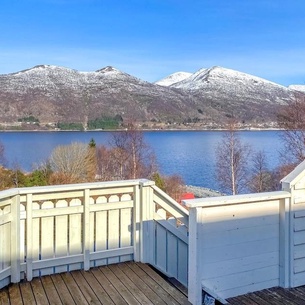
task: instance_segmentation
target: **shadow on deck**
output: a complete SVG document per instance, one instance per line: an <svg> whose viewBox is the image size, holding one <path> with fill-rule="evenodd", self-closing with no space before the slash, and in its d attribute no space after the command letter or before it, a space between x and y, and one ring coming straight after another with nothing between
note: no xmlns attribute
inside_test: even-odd
<svg viewBox="0 0 305 305"><path fill-rule="evenodd" d="M24 281L17 284L13 284L0 290L0 304L9 304L13 305L26 304L86 304L175 304L190 304L187 299L187 296L173 286L146 264L129 262L89 269L89 271L73 271L69 273L65 273L57 274L35 278L30 282Z"/></svg>

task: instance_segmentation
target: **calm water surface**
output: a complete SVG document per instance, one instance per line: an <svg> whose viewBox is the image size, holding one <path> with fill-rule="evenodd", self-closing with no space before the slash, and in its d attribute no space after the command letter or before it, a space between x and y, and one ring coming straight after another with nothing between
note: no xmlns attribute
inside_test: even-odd
<svg viewBox="0 0 305 305"><path fill-rule="evenodd" d="M215 149L224 132L216 131L149 131L144 133L145 139L155 151L160 172L168 175L173 174L178 174L182 176L186 184L207 187L214 189L218 188L214 175L215 163ZM35 165L41 163L49 157L52 150L58 145L69 144L73 142L81 142L88 143L92 138L99 144L108 145L111 134L110 132L2 132L0 135L0 140L4 145L9 168L18 166L24 170L28 171L32 170ZM280 145L280 131L240 131L241 139L251 145L254 150L265 150L270 168L274 168L278 164Z"/></svg>

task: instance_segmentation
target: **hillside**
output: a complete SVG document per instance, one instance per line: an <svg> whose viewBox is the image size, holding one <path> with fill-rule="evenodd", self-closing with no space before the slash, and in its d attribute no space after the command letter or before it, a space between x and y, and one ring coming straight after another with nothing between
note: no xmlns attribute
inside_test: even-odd
<svg viewBox="0 0 305 305"><path fill-rule="evenodd" d="M13 126L26 129L37 128L48 128L53 129L61 124L68 124L86 127L95 126L92 122L100 119L115 118L122 124L132 121L145 128L208 128L220 126L228 118L233 116L247 124L271 124L275 119L275 115L279 106L287 103L293 96L293 91L287 88L260 78L236 71L218 67L207 69L202 69L193 74L179 72L168 77L157 83L146 82L112 67L108 67L92 72L82 72L68 68L46 65L41 65L20 72L0 75L0 124L6 128Z"/></svg>

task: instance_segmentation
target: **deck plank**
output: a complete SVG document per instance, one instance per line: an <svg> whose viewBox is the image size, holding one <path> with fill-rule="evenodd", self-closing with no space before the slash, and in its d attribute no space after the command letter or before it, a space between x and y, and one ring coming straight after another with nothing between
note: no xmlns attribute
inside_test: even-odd
<svg viewBox="0 0 305 305"><path fill-rule="evenodd" d="M109 296L105 290L94 276L91 271L80 271L83 277L84 277L88 284L95 293L97 297L102 304L106 304L113 305L115 304Z"/></svg>
<svg viewBox="0 0 305 305"><path fill-rule="evenodd" d="M99 283L107 293L113 302L118 305L126 305L127 303L118 292L109 280L105 276L101 271L100 268L104 268L102 267L101 267L97 269L91 269L91 273L92 273Z"/></svg>
<svg viewBox="0 0 305 305"><path fill-rule="evenodd" d="M45 293L45 291L42 285L41 278L35 278L30 282L31 284L31 285L35 299L37 304L49 304L47 297Z"/></svg>
<svg viewBox="0 0 305 305"><path fill-rule="evenodd" d="M271 288L269 289L265 289L261 291L249 293L244 295L231 298L227 300L230 305L251 305L249 304L258 305L305 305L305 288L303 285L302 287L286 289L278 287Z"/></svg>
<svg viewBox="0 0 305 305"><path fill-rule="evenodd" d="M62 304L60 297L50 276L43 276L41 279L46 295L50 305L55 305Z"/></svg>
<svg viewBox="0 0 305 305"><path fill-rule="evenodd" d="M122 264L118 264L118 268L123 271L125 275L129 277L138 288L142 290L145 295L149 298L149 300L153 301L153 304L163 304L167 305L167 303L146 283L147 281L136 274L133 270L128 267L126 263L120 263Z"/></svg>
<svg viewBox="0 0 305 305"><path fill-rule="evenodd" d="M126 263L126 264L141 280L142 281L147 284L150 288L152 290L167 304L181 304L171 296L166 290L167 289L163 289L163 282L154 279L141 268L137 264L131 263L133 264ZM159 285L161 284L162 286Z"/></svg>
<svg viewBox="0 0 305 305"><path fill-rule="evenodd" d="M89 304L95 304L100 305L102 304L98 298L95 293L90 286L80 271L72 271L71 274L74 280L77 284L85 299L86 299Z"/></svg>
<svg viewBox="0 0 305 305"><path fill-rule="evenodd" d="M283 300L278 294L273 292L273 291L267 289L256 293L259 295L259 296L271 304L277 305L278 304L282 304Z"/></svg>
<svg viewBox="0 0 305 305"><path fill-rule="evenodd" d="M151 268L147 265L142 263L136 263L135 265L139 267L157 283L162 283L162 287L161 288L163 289L173 298L180 304L190 305L190 302L188 302L186 297L179 291L173 286L171 285L167 282L158 274Z"/></svg>
<svg viewBox="0 0 305 305"><path fill-rule="evenodd" d="M242 299L239 295L239 297L234 297L229 299L228 301L230 305L245 305L243 298Z"/></svg>
<svg viewBox="0 0 305 305"><path fill-rule="evenodd" d="M287 289L279 288L273 288L269 290L272 291L276 291L277 294L284 300L289 300L285 302L287 303L285 304L298 305L304 305L304 301L303 301L295 294Z"/></svg>
<svg viewBox="0 0 305 305"><path fill-rule="evenodd" d="M259 294L254 293L250 293L246 295L248 296L247 297L251 299L252 301L257 302L254 304L265 305L270 305L270 301L267 301L261 297L260 296Z"/></svg>
<svg viewBox="0 0 305 305"><path fill-rule="evenodd" d="M139 288L132 280L130 274L128 274L128 276L120 269L118 265L108 265L109 269L114 273L119 280L123 282L125 286L139 302L141 304L153 305L153 304L149 298L145 295L141 286Z"/></svg>
<svg viewBox="0 0 305 305"><path fill-rule="evenodd" d="M72 273L61 273L61 276L63 280L66 284L69 291L75 303L81 305L89 304L84 296L82 292L79 288L77 284L71 274Z"/></svg>
<svg viewBox="0 0 305 305"><path fill-rule="evenodd" d="M298 287L293 289L288 289L297 295L303 300L304 300L304 304L305 302L305 286L300 286L302 287Z"/></svg>
<svg viewBox="0 0 305 305"><path fill-rule="evenodd" d="M29 304L29 305L33 304L36 305L36 301L31 287L31 283L29 282L23 282L19 284L20 289L22 298L25 304Z"/></svg>
<svg viewBox="0 0 305 305"><path fill-rule="evenodd" d="M0 290L0 305L10 305L9 298L8 289L6 288L4 288Z"/></svg>
<svg viewBox="0 0 305 305"><path fill-rule="evenodd" d="M104 266L106 267L100 268L100 270L108 279L112 284L112 285L116 287L117 290L128 304L132 305L136 304L135 305L141 304L133 295L127 288L115 275L108 267L109 266Z"/></svg>
<svg viewBox="0 0 305 305"><path fill-rule="evenodd" d="M21 297L20 286L18 284L14 284L10 286L9 285L8 291L9 295L10 303L16 305L23 305L22 296Z"/></svg>
<svg viewBox="0 0 305 305"><path fill-rule="evenodd" d="M76 304L73 299L67 287L60 274L53 274L55 275L51 275L52 283L53 281L56 291L57 291L63 305L64 304L69 304L74 305Z"/></svg>

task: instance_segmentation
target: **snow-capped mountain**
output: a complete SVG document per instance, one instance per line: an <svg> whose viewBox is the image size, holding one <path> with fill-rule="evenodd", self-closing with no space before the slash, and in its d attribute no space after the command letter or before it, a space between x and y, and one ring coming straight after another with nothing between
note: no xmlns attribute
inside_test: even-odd
<svg viewBox="0 0 305 305"><path fill-rule="evenodd" d="M50 91L53 93L62 87L78 90L83 87L100 84L102 79L107 79L126 80L130 78L137 79L129 75L109 66L94 72L83 72L67 68L49 65L39 65L30 69L24 70L16 73L8 74L8 78L4 75L0 75L1 87L7 90L12 90L15 92L23 92L23 90L28 90L29 87L37 89L41 89ZM9 80L9 83L5 82Z"/></svg>
<svg viewBox="0 0 305 305"><path fill-rule="evenodd" d="M171 87L178 88L186 90L204 90L209 89L215 87L219 90L226 92L232 91L242 93L246 91L257 91L265 88L268 92L272 88L276 88L288 92L288 89L285 87L261 78L241 72L221 67L216 66L209 69L201 69L186 79L175 83L171 85Z"/></svg>
<svg viewBox="0 0 305 305"><path fill-rule="evenodd" d="M101 117L118 115L127 120L144 121L165 121L171 118L182 121L185 114L191 114L192 110L189 106L189 100L177 90L159 86L144 81L109 66L94 72L83 72L66 68L47 65L40 65L27 70L0 76L0 122L12 122L24 117L31 115L37 118L43 123L52 122L77 122L86 125L89 120Z"/></svg>
<svg viewBox="0 0 305 305"><path fill-rule="evenodd" d="M184 80L192 75L192 73L186 72L176 72L160 80L155 82L155 84L162 86L168 86L172 85L176 83Z"/></svg>
<svg viewBox="0 0 305 305"><path fill-rule="evenodd" d="M0 124L17 122L27 117L32 116L38 119L41 125L50 123L54 125L59 122L80 123L84 126L91 120L107 116L120 116L124 122L135 121L144 126L160 128L171 126L177 128L191 125L197 128L224 123L228 118L232 117L249 124L275 121L277 109L281 105L285 104L294 97L293 90L260 78L240 72L219 67L213 67L209 69L202 69L193 74L185 73L175 73L163 80L163 86L158 82L154 84L142 80L109 66L94 72L82 72L68 68L46 65L40 65L20 72L0 75Z"/></svg>
<svg viewBox="0 0 305 305"><path fill-rule="evenodd" d="M201 69L186 79L171 85L170 88L180 89L191 94L198 105L203 105L205 111L211 112L209 108L216 108L220 112L225 111L227 116L231 116L239 118L243 118L247 121L256 120L255 117L262 117L265 115L270 118L275 117L276 109L279 105L283 105L290 101L293 97L292 91L283 86L258 77L237 71L216 66L209 69Z"/></svg>

